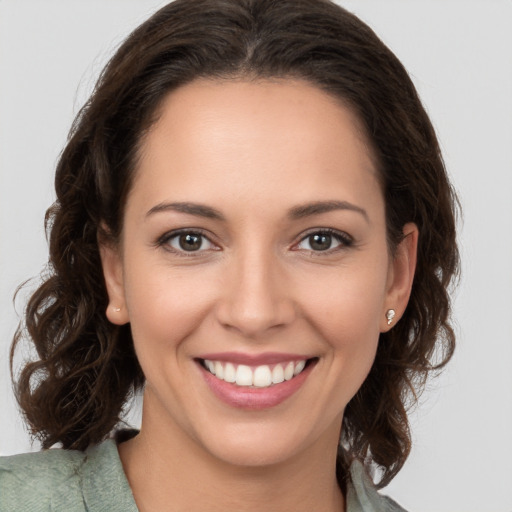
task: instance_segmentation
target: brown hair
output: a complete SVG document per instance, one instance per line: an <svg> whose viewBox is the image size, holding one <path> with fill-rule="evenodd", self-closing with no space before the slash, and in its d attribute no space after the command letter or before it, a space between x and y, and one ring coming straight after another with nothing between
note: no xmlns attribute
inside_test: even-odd
<svg viewBox="0 0 512 512"><path fill-rule="evenodd" d="M449 322L450 302L447 289L458 267L454 217L456 200L446 174L436 136L408 74L394 55L361 20L328 0L177 0L158 11L127 38L103 71L90 99L78 114L57 167L55 181L57 199L46 215L50 254L48 274L27 305L25 323L18 328L11 351L11 366L16 347L26 331L40 358L24 365L15 384L16 396L32 432L46 448L60 442L64 448L84 449L108 436L117 424L130 394L145 382L135 355L129 326L119 327L109 324L104 313L108 303L98 248L98 236L116 242L121 234L124 205L132 182L140 140L154 121L158 107L168 92L199 77L218 78L301 78L333 95L352 107L363 123L376 158L385 197L388 235L391 249L401 241L403 224L414 221L419 229L418 263L410 301L403 317L391 331L381 335L375 362L367 379L345 410L338 468L340 482L352 458L376 464L384 471L380 486L389 482L402 466L411 448L407 411L431 371L440 368L450 359L454 348L454 334Z"/></svg>

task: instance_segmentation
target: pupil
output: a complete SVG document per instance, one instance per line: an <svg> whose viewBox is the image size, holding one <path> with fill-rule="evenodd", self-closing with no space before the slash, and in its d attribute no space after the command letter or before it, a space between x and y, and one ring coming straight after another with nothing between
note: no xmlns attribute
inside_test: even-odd
<svg viewBox="0 0 512 512"><path fill-rule="evenodd" d="M326 250L330 248L331 244L331 235L325 234L315 234L310 236L310 244L312 249L320 251Z"/></svg>
<svg viewBox="0 0 512 512"><path fill-rule="evenodd" d="M201 247L202 241L200 236L192 234L185 234L180 236L179 240L181 248L187 251L193 251L197 250Z"/></svg>

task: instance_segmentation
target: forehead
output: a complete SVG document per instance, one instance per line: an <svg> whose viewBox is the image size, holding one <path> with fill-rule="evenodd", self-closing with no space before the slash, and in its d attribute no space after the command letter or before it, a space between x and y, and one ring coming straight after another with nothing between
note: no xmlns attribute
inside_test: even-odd
<svg viewBox="0 0 512 512"><path fill-rule="evenodd" d="M188 200L212 199L208 195L224 199L230 196L253 196L259 193L267 195L269 202L276 199L286 191L286 199L298 203L310 200L312 195L319 195L318 199L336 199L329 196L331 191L344 187L343 200L356 200L358 191L377 182L376 168L360 122L351 109L337 99L307 82L296 80L225 81L197 80L170 93L162 103L157 120L143 140L134 188L145 188L147 196L162 196L161 200L169 200L165 195L186 194Z"/></svg>

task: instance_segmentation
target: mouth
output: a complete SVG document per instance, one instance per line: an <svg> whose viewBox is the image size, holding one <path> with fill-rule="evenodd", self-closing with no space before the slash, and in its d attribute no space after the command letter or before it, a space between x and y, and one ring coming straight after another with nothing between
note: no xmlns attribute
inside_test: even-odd
<svg viewBox="0 0 512 512"><path fill-rule="evenodd" d="M305 370L307 366L313 363L316 358L291 360L280 363L257 365L259 366L252 366L217 360L203 359L198 360L202 367L218 379L242 387L267 388L291 380L299 375Z"/></svg>
<svg viewBox="0 0 512 512"><path fill-rule="evenodd" d="M258 410L267 409L278 405L290 398L302 387L319 359L318 357L307 358L303 356L297 356L267 355L259 357L244 357L237 354L215 354L195 359L208 387L218 399L231 407L248 410Z"/></svg>

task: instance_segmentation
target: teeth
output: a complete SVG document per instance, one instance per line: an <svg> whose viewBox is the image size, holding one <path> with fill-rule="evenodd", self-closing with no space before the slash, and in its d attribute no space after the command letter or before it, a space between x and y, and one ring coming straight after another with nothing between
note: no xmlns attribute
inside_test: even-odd
<svg viewBox="0 0 512 512"><path fill-rule="evenodd" d="M294 373L294 364L295 363L291 362L290 363L289 362L284 370L284 376L285 380L291 380L292 377L293 379Z"/></svg>
<svg viewBox="0 0 512 512"><path fill-rule="evenodd" d="M236 381L236 370L233 364L231 363L227 363L224 370L224 381L232 383Z"/></svg>
<svg viewBox="0 0 512 512"><path fill-rule="evenodd" d="M264 366L260 366L255 369L253 377L253 383L255 387L269 387L272 383L272 374L269 367L265 365Z"/></svg>
<svg viewBox="0 0 512 512"><path fill-rule="evenodd" d="M272 372L272 381L275 385L284 381L284 371L282 365L278 364L274 368Z"/></svg>
<svg viewBox="0 0 512 512"><path fill-rule="evenodd" d="M215 362L215 374L219 379L223 379L224 377L224 370L223 365L219 362Z"/></svg>
<svg viewBox="0 0 512 512"><path fill-rule="evenodd" d="M278 384L291 379L301 373L304 369L306 364L306 360L301 360L297 362L290 361L289 363L277 364L271 369L269 365L263 365L252 368L246 365L239 365L236 367L231 363L223 363L219 361L204 360L204 364L208 371L218 378L227 382L246 387L252 386L262 388L268 387L274 384Z"/></svg>
<svg viewBox="0 0 512 512"><path fill-rule="evenodd" d="M293 374L295 376L302 372L303 368L304 369L306 362L305 360L301 360L303 361L299 361L295 366Z"/></svg>
<svg viewBox="0 0 512 512"><path fill-rule="evenodd" d="M243 365L239 365L236 372L236 384L240 386L250 386L254 383L252 382L253 378L252 371L250 367Z"/></svg>

